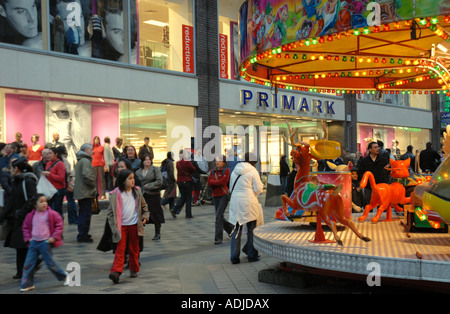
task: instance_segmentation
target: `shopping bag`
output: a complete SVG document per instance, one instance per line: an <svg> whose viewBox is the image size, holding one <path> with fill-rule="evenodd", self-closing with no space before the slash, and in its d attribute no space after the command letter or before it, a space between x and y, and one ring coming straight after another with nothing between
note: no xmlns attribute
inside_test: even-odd
<svg viewBox="0 0 450 314"><path fill-rule="evenodd" d="M44 194L47 198L47 200L50 200L57 192L57 190L49 180L43 175L41 175L37 185L37 192L40 193Z"/></svg>
<svg viewBox="0 0 450 314"><path fill-rule="evenodd" d="M98 198L96 197L94 198L93 199L91 203L91 207L92 213L94 215L96 215L100 213L99 203L98 202Z"/></svg>

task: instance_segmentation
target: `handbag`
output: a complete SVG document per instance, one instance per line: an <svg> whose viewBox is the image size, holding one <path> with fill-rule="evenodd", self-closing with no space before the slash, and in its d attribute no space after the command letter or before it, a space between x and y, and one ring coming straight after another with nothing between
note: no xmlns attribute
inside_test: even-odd
<svg viewBox="0 0 450 314"><path fill-rule="evenodd" d="M99 203L98 202L98 198L97 197L93 198L93 199L91 203L91 213L94 215L96 215L100 213Z"/></svg>
<svg viewBox="0 0 450 314"><path fill-rule="evenodd" d="M43 175L41 175L36 188L37 188L37 192L40 193L44 194L47 198L47 200L50 200L57 192L57 190L49 180Z"/></svg>

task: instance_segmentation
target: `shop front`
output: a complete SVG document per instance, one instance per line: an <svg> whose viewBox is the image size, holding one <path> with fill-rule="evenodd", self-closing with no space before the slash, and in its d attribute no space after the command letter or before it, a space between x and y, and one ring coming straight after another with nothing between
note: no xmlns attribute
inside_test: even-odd
<svg viewBox="0 0 450 314"><path fill-rule="evenodd" d="M123 139L123 146L132 145L137 149L144 144L144 137L149 137L155 154L154 163L159 164L166 156L168 150L178 149L189 145L190 138L185 143L181 143L177 135L172 136L172 131L177 127L182 126L188 129L193 133L193 124L195 112L195 107L151 102L135 101L45 92L0 88L0 97L1 127L0 141L9 143L16 141L15 134L19 131L22 135L22 139L28 146L32 145L31 138L36 133L39 137L38 144L43 145L53 141L53 134L58 132L60 141L66 146L68 153L68 160L74 165L76 161L75 154L83 143L92 143L95 136L99 137L103 146L105 137L109 137L111 141L111 147L115 145L115 141L119 137Z"/></svg>
<svg viewBox="0 0 450 314"><path fill-rule="evenodd" d="M275 90L265 87L261 87L228 81L220 81L220 125L223 135L222 147L224 153L232 151L239 158L243 158L245 152L253 152L258 156L259 162L258 166L261 173L266 174L279 174L280 166L280 160L283 155L287 156L292 168L292 162L289 157L291 149L284 140L282 136L289 138L288 122L292 129L298 128L299 140L308 144L313 139L322 139L325 133L322 124L324 120L327 129L330 122L345 120L345 106L343 97L293 92L284 90Z"/></svg>

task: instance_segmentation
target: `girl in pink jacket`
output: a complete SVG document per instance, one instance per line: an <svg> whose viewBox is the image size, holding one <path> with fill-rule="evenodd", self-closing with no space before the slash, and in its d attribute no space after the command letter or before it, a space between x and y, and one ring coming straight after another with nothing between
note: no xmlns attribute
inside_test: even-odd
<svg viewBox="0 0 450 314"><path fill-rule="evenodd" d="M20 291L25 291L34 290L34 271L39 255L41 255L48 268L56 277L60 281L64 281L64 285L67 285L69 281L68 275L54 260L51 253L51 247L57 247L63 245L62 236L64 223L59 213L51 209L48 205L45 194L37 194L35 201L35 209L30 212L25 219L22 228L24 238L24 242L29 244L28 252L24 265Z"/></svg>

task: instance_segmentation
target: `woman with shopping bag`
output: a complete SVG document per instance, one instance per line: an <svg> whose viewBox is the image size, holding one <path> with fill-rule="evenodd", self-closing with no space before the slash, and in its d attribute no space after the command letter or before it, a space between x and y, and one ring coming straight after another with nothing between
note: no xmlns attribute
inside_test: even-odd
<svg viewBox="0 0 450 314"><path fill-rule="evenodd" d="M48 204L51 208L59 213L63 219L63 201L65 193L66 185L66 168L63 161L59 157L59 151L58 147L50 147L49 157L50 161L46 164L45 171L41 171L41 176L45 176L48 180L55 188L57 191L54 195L49 198ZM45 196L49 197L48 195Z"/></svg>

